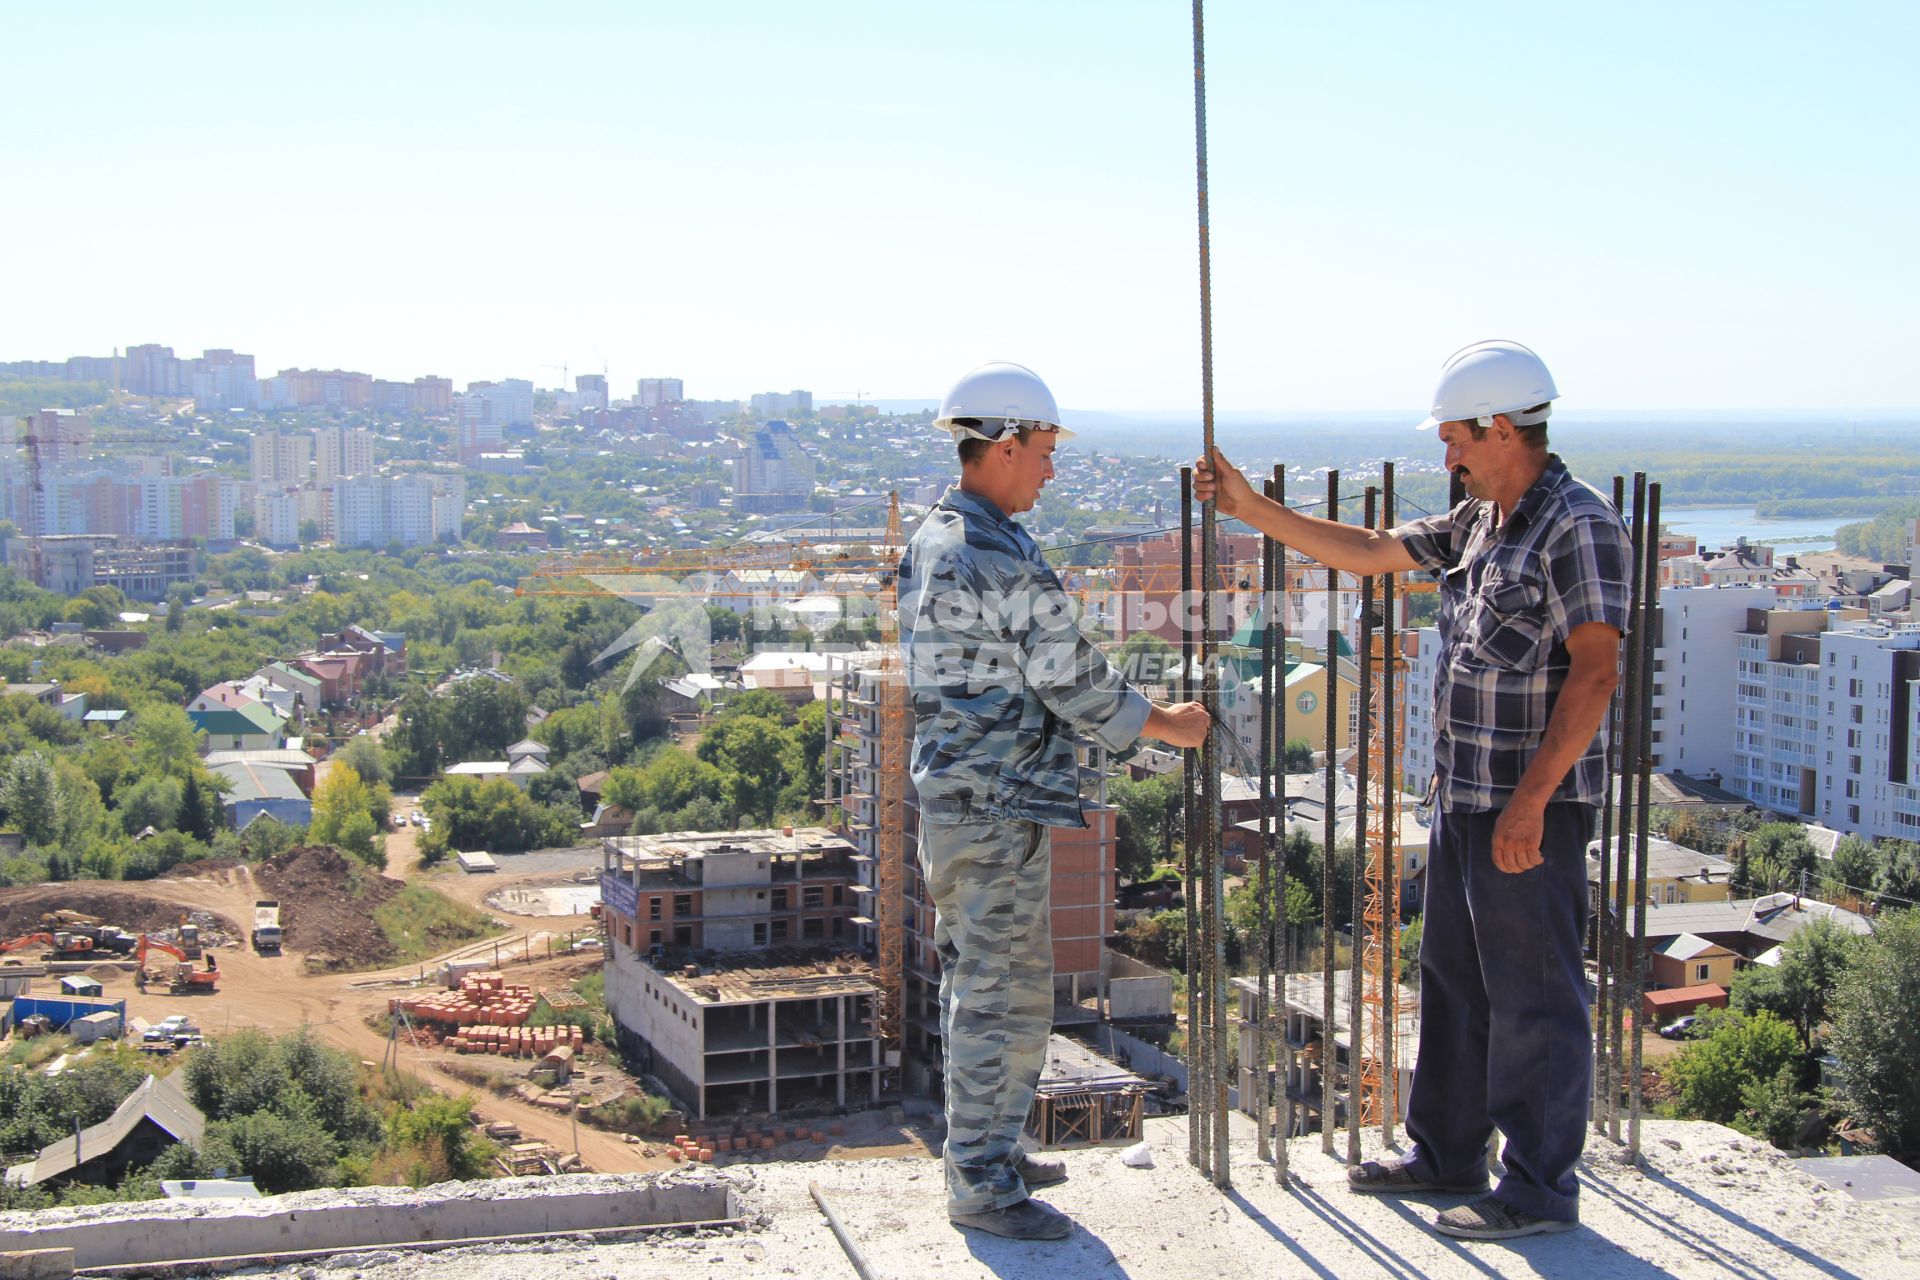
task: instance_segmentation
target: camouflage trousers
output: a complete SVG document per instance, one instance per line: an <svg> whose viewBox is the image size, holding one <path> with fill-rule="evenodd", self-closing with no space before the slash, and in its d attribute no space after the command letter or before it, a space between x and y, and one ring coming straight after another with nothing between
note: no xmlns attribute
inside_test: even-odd
<svg viewBox="0 0 1920 1280"><path fill-rule="evenodd" d="M944 1160L950 1214L975 1213L1016 1204L1029 1195L1016 1167L1021 1155L1020 1139L1044 1061L1052 1020L1052 956L1050 906L1050 829L1024 820L996 820L920 825L920 864L935 911L934 941L943 967L940 996L947 1129Z"/></svg>

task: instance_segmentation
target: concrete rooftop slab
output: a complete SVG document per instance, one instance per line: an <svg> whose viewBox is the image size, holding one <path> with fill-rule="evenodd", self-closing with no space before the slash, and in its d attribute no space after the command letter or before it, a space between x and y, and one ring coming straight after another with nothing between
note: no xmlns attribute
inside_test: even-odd
<svg viewBox="0 0 1920 1280"><path fill-rule="evenodd" d="M1342 1164L1321 1154L1317 1138L1296 1140L1291 1148L1294 1182L1282 1189L1256 1158L1250 1126L1239 1122L1232 1150L1237 1186L1222 1194L1187 1165L1185 1120L1148 1121L1155 1168L1129 1169L1114 1148L1066 1152L1071 1179L1042 1197L1074 1216L1080 1228L1063 1243L1026 1245L954 1230L946 1221L939 1166L928 1159L749 1164L680 1176L724 1177L738 1188L751 1229L596 1243L578 1237L465 1247L427 1255L368 1250L292 1267L248 1271L269 1280L306 1280L335 1273L370 1280L632 1280L699 1275L747 1280L854 1276L854 1271L809 1196L808 1183L818 1182L879 1277L920 1279L1129 1277L1144 1280L1413 1277L1741 1280L1877 1280L1920 1275L1920 1243L1905 1237L1902 1222L1813 1178L1780 1153L1718 1125L1668 1121L1644 1123L1645 1170L1618 1165L1604 1141L1593 1141L1581 1172L1584 1226L1576 1232L1503 1244L1454 1242L1431 1233L1426 1224L1453 1196L1398 1200L1349 1194ZM509 1199L492 1204L502 1234L518 1230Z"/></svg>

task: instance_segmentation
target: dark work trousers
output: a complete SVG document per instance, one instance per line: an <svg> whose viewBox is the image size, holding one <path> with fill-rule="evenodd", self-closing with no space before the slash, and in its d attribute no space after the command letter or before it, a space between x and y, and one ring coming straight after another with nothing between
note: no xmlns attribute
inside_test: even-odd
<svg viewBox="0 0 1920 1280"><path fill-rule="evenodd" d="M1496 812L1436 813L1430 836L1421 950L1421 1029L1407 1125L1418 1172L1447 1181L1469 1181L1484 1164L1486 1144L1494 1127L1505 1135L1505 1174L1494 1194L1507 1205L1544 1219L1578 1220L1574 1165L1583 1148L1590 1101L1592 1062L1583 955L1587 915L1586 849L1595 824L1592 805L1553 802L1544 809L1541 865L1517 874L1500 871L1491 859Z"/></svg>

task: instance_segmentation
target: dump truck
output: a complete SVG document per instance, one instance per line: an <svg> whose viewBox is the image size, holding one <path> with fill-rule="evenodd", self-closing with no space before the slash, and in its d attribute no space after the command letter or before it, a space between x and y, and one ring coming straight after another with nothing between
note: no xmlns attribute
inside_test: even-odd
<svg viewBox="0 0 1920 1280"><path fill-rule="evenodd" d="M257 900L254 907L252 935L252 943L257 951L278 953L282 946L282 929L280 921L280 904L278 900Z"/></svg>

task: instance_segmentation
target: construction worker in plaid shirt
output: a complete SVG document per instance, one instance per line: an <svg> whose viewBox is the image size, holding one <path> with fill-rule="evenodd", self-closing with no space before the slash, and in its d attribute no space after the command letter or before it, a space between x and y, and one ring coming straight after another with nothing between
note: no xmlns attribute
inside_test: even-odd
<svg viewBox="0 0 1920 1280"><path fill-rule="evenodd" d="M1516 342L1492 341L1470 345L1447 360L1424 429L1437 427L1449 470L1463 481L1469 499L1447 511L1385 531L1371 531L1289 512L1258 494L1224 458L1204 459L1196 467L1195 494L1334 569L1372 575L1423 568L1440 579L1442 648L1434 694L1435 774L1421 954L1421 1036L1407 1124L1413 1144L1407 1155L1363 1163L1348 1172L1353 1190L1381 1194L1454 1193L1479 1196L1438 1216L1436 1230L1462 1238L1499 1239L1572 1228L1578 1221L1575 1165L1584 1144L1592 1068L1583 956L1587 911L1586 852L1606 781L1601 727L1615 686L1629 603L1630 540L1611 502L1572 476L1547 446L1546 423L1558 390L1540 357ZM1485 1145L1496 1127L1505 1137L1503 1178L1489 1195Z"/></svg>
<svg viewBox="0 0 1920 1280"><path fill-rule="evenodd" d="M1078 630L1070 602L1030 536L1011 517L1031 509L1053 470L1051 455L1064 430L1051 394L1036 375L1018 365L990 364L970 372L949 392L936 422L957 439L962 475L918 528L901 563L899 585L901 641L916 721L910 768L919 810L919 861L936 914L935 942L941 963L941 1022L947 1127L944 1155L950 1219L958 1225L1017 1239L1062 1239L1072 1232L1069 1218L1029 1198L1029 1191L1065 1179L1064 1161L1022 1150L1021 1137L1051 1033L1054 998L1050 920L1050 828L1085 826L1076 741L1084 735L1113 753L1129 750L1144 734L1181 748L1202 745L1210 720L1200 704L1158 705L1131 686Z"/></svg>

